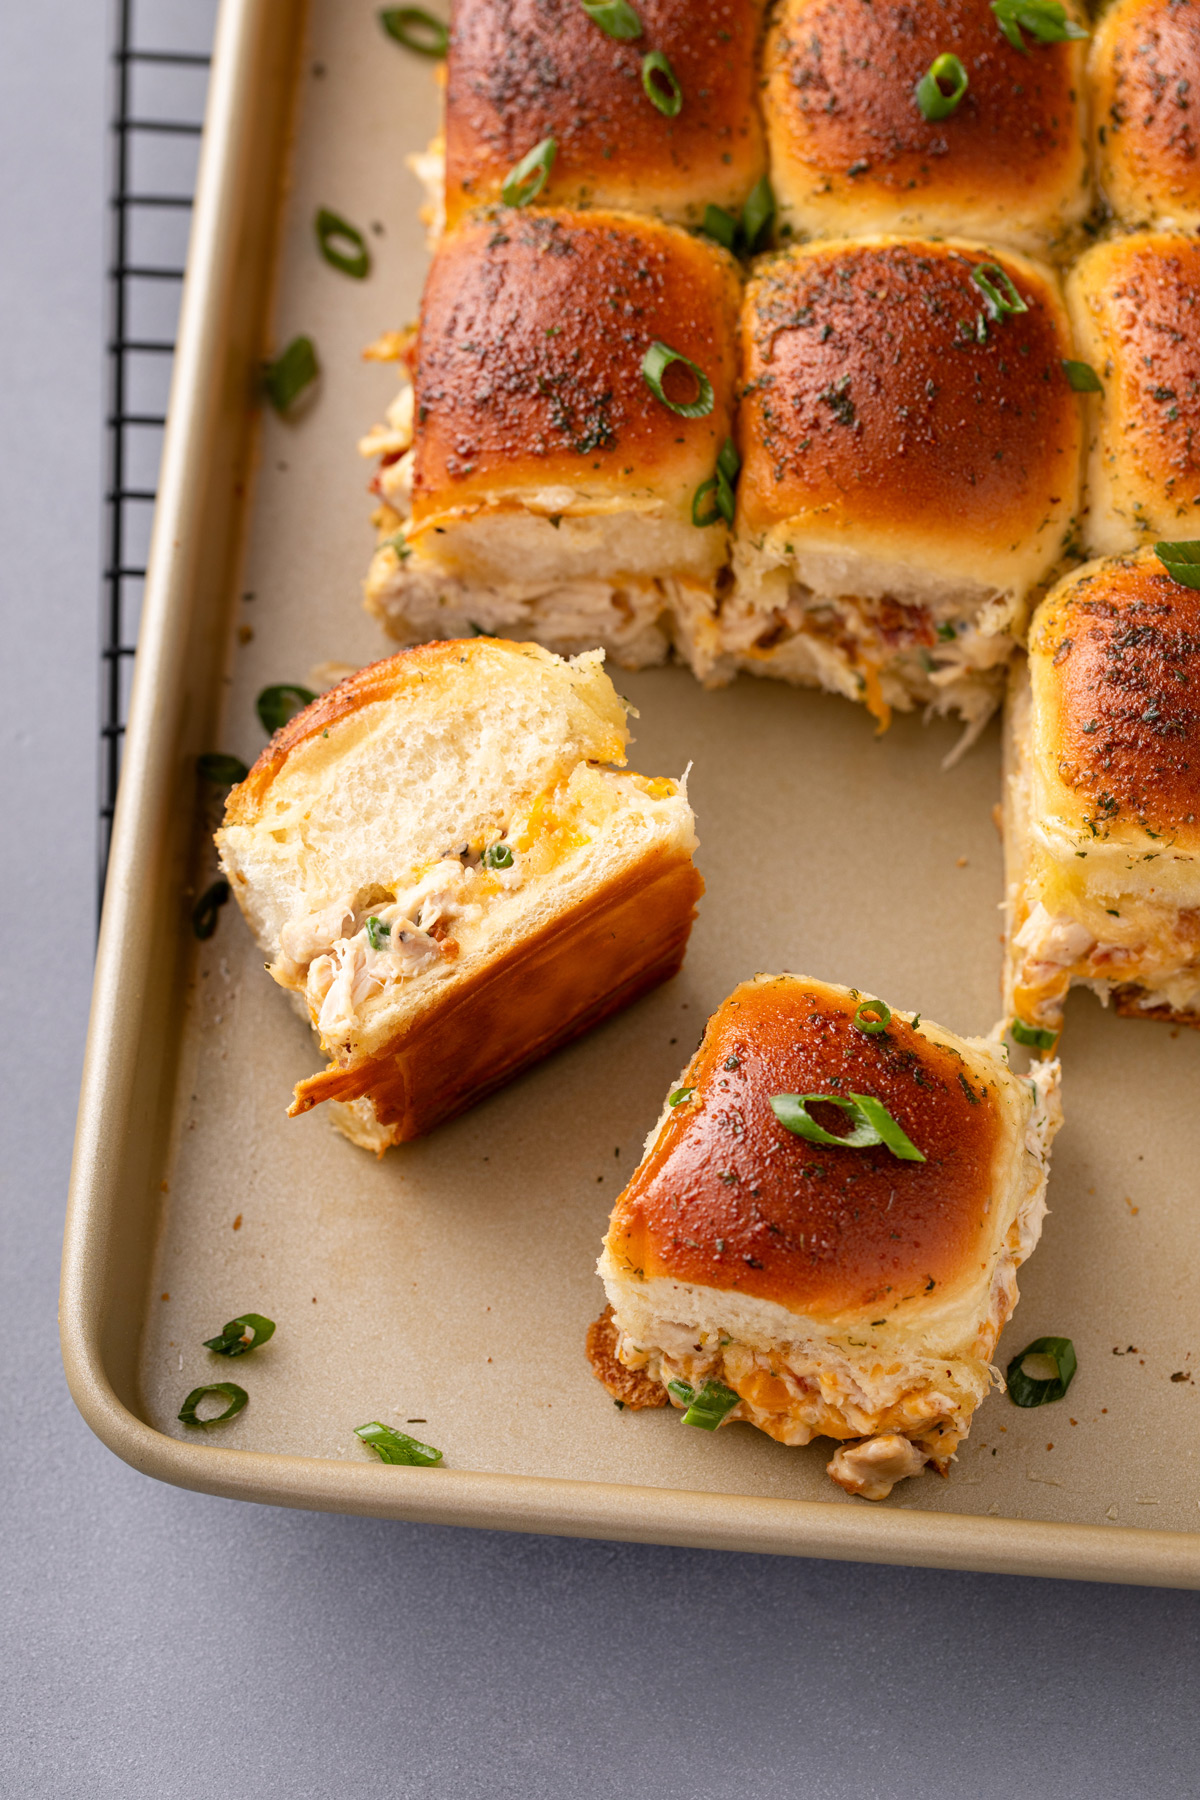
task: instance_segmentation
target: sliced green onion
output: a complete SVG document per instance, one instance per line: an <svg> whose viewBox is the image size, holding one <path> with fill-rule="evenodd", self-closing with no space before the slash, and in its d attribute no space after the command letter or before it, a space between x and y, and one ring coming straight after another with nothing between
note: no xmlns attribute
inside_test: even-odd
<svg viewBox="0 0 1200 1800"><path fill-rule="evenodd" d="M216 931L220 908L226 904L230 895L230 887L227 880L220 878L212 883L199 898L192 910L192 926L195 937L202 941L210 939Z"/></svg>
<svg viewBox="0 0 1200 1800"><path fill-rule="evenodd" d="M509 171L501 190L501 198L506 206L522 207L532 202L542 191L550 174L557 152L557 140L551 135L540 142Z"/></svg>
<svg viewBox="0 0 1200 1800"><path fill-rule="evenodd" d="M485 851L483 861L488 868L495 869L505 869L512 866L514 860L512 850L502 842L497 842Z"/></svg>
<svg viewBox="0 0 1200 1800"><path fill-rule="evenodd" d="M860 1003L853 1017L852 1024L861 1031L871 1035L875 1035L885 1031L891 1020L892 1014L887 1005L880 1000L864 999Z"/></svg>
<svg viewBox="0 0 1200 1800"><path fill-rule="evenodd" d="M675 1397L686 1407L690 1407L695 1398L696 1390L687 1382L677 1379L667 1383L668 1393Z"/></svg>
<svg viewBox="0 0 1200 1800"><path fill-rule="evenodd" d="M742 229L747 250L753 252L775 216L776 202L769 178L764 174L752 189L743 208L742 219Z"/></svg>
<svg viewBox="0 0 1200 1800"><path fill-rule="evenodd" d="M642 62L642 85L645 93L655 107L665 116L673 118L679 114L683 103L683 92L666 56L661 50L653 50L644 56Z"/></svg>
<svg viewBox="0 0 1200 1800"><path fill-rule="evenodd" d="M177 1416L180 1421L193 1428L206 1429L225 1423L242 1411L248 1401L248 1394L243 1388L233 1382L223 1382L197 1387L187 1396ZM202 1419L197 1416L196 1408L201 1400L208 1394L219 1394L228 1398L229 1404L225 1411L213 1417Z"/></svg>
<svg viewBox="0 0 1200 1800"><path fill-rule="evenodd" d="M1028 1025L1018 1017L1014 1017L1011 1023L1011 1034L1015 1042L1028 1047L1040 1049L1051 1049L1054 1045L1058 1034L1055 1030Z"/></svg>
<svg viewBox="0 0 1200 1800"><path fill-rule="evenodd" d="M1062 363L1063 370L1072 389L1078 392L1103 392L1103 386L1098 375L1092 366L1084 361L1063 358Z"/></svg>
<svg viewBox="0 0 1200 1800"><path fill-rule="evenodd" d="M668 1098L668 1106L674 1108L690 1100L697 1090L694 1086L684 1086L672 1092Z"/></svg>
<svg viewBox="0 0 1200 1800"><path fill-rule="evenodd" d="M741 466L740 459L731 438L727 437L718 458L716 473L698 486L693 497L692 523L704 529L724 519L730 525L734 523L735 507L734 485Z"/></svg>
<svg viewBox="0 0 1200 1800"><path fill-rule="evenodd" d="M780 1094L771 1097L770 1104L779 1122L793 1134L818 1144L858 1149L883 1145L899 1159L925 1162L925 1158L882 1104L874 1097L855 1094L844 1096L817 1093L805 1095ZM808 1106L818 1102L833 1105L846 1113L855 1127L847 1136L837 1136L826 1131L809 1115Z"/></svg>
<svg viewBox="0 0 1200 1800"><path fill-rule="evenodd" d="M1040 43L1045 44L1074 39L1086 39L1089 35L1087 30L1068 19L1065 8L1058 0L992 0L991 9L1003 34L1012 47L1027 54L1027 47L1022 36L1022 29L1026 30Z"/></svg>
<svg viewBox="0 0 1200 1800"><path fill-rule="evenodd" d="M321 254L330 265L355 279L364 279L370 270L370 255L364 236L351 223L329 209L320 207L315 216L314 229ZM351 248L347 249L338 248L339 240Z"/></svg>
<svg viewBox="0 0 1200 1800"><path fill-rule="evenodd" d="M692 360L656 339L649 347L643 357L642 372L646 383L655 397L677 415L688 418L698 418L708 416L714 408L714 392L708 377ZM689 403L676 403L668 398L663 389L662 382L667 370L675 364L682 365L692 372L698 383L697 399Z"/></svg>
<svg viewBox="0 0 1200 1800"><path fill-rule="evenodd" d="M287 412L299 396L317 377L319 370L313 343L308 336L300 336L291 341L278 358L264 366L263 373L264 389L271 404L278 413L283 414Z"/></svg>
<svg viewBox="0 0 1200 1800"><path fill-rule="evenodd" d="M366 929L370 948L374 951L381 951L387 947L384 941L391 936L391 925L372 915L366 920Z"/></svg>
<svg viewBox="0 0 1200 1800"><path fill-rule="evenodd" d="M247 1313L227 1323L218 1337L204 1341L205 1346L216 1353L230 1357L242 1355L261 1346L273 1335L276 1327L274 1322L257 1313Z"/></svg>
<svg viewBox="0 0 1200 1800"><path fill-rule="evenodd" d="M694 526L706 528L719 523L723 515L720 507L718 493L718 479L715 474L700 484L695 491L692 504L692 521Z"/></svg>
<svg viewBox="0 0 1200 1800"><path fill-rule="evenodd" d="M971 279L983 292L989 313L993 320L999 320L1007 316L1028 312L1028 305L1021 297L1008 274L995 261L978 265L971 271Z"/></svg>
<svg viewBox="0 0 1200 1800"><path fill-rule="evenodd" d="M609 36L620 41L634 40L642 34L643 27L639 16L627 0L581 0L582 11Z"/></svg>
<svg viewBox="0 0 1200 1800"><path fill-rule="evenodd" d="M378 16L383 30L396 41L409 50L432 59L440 59L446 57L449 46L449 32L446 25L423 8L410 6L382 10Z"/></svg>
<svg viewBox="0 0 1200 1800"><path fill-rule="evenodd" d="M202 779L227 788L243 782L249 774L249 768L239 758L221 753L202 753L197 759L197 771Z"/></svg>
<svg viewBox="0 0 1200 1800"><path fill-rule="evenodd" d="M1018 1407L1029 1408L1060 1400L1065 1396L1077 1369L1077 1359L1072 1341L1068 1338L1047 1336L1036 1339L1010 1361L1005 1374L1009 1399ZM1023 1365L1029 1357L1046 1358L1057 1371L1053 1376L1039 1378L1026 1374Z"/></svg>
<svg viewBox="0 0 1200 1800"><path fill-rule="evenodd" d="M259 693L256 703L256 709L263 728L272 735L283 727L298 713L315 700L315 694L303 686L285 683L267 687Z"/></svg>
<svg viewBox="0 0 1200 1800"><path fill-rule="evenodd" d="M718 474L732 488L740 472L741 460L731 437L727 437L719 454L717 466Z"/></svg>
<svg viewBox="0 0 1200 1800"><path fill-rule="evenodd" d="M715 1380L706 1380L698 1391L692 1394L680 1423L712 1432L716 1430L728 1413L739 1404L740 1395ZM674 1391L676 1387L685 1388L688 1384L669 1384L669 1391Z"/></svg>
<svg viewBox="0 0 1200 1800"><path fill-rule="evenodd" d="M1200 588L1200 540L1159 542L1154 545L1154 549L1169 576L1178 583L1193 588Z"/></svg>
<svg viewBox="0 0 1200 1800"><path fill-rule="evenodd" d="M951 53L943 53L936 57L925 74L916 85L914 95L918 108L926 120L935 121L947 118L955 112L968 90L969 82L967 71L959 58Z"/></svg>
<svg viewBox="0 0 1200 1800"><path fill-rule="evenodd" d="M738 221L731 213L716 205L708 204L705 209L702 227L703 232L721 244L730 251L734 249L738 228Z"/></svg>
<svg viewBox="0 0 1200 1800"><path fill-rule="evenodd" d="M355 1434L363 1443L376 1450L382 1460L390 1465L435 1466L442 1461L442 1451L375 1421L355 1428Z"/></svg>

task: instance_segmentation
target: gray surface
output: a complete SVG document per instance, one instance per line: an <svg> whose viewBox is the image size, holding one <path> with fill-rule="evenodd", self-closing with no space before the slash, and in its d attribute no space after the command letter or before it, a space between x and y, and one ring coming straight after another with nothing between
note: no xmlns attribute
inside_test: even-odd
<svg viewBox="0 0 1200 1800"><path fill-rule="evenodd" d="M7 1034L3 1151L3 1614L0 1792L27 1796L184 1797L526 1796L807 1797L1170 1797L1196 1794L1198 1596L530 1539L283 1513L171 1491L126 1469L93 1439L72 1408L58 1362L54 1317L59 1241L91 963L103 328L102 228L105 17L93 0L64 0L57 7L6 6L0 16L0 347L6 879L1 883Z"/></svg>

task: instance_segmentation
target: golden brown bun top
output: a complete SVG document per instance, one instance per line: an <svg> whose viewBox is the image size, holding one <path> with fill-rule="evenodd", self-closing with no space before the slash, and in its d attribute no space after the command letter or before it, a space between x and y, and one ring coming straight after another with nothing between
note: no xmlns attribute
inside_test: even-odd
<svg viewBox="0 0 1200 1800"><path fill-rule="evenodd" d="M905 1299L977 1276L1003 1123L993 1088L981 1082L958 1055L894 1017L885 1032L868 1036L851 1023L858 1002L843 990L787 976L742 983L714 1014L682 1081L696 1096L673 1109L652 1150L616 1203L608 1241L615 1255L650 1279L661 1277L737 1292L812 1315L833 1315L878 1303L881 1312ZM769 1106L772 1094L855 1093L876 1096L928 1160L903 1162L881 1147L853 1150L815 1144L784 1129ZM850 1129L838 1109L817 1107L818 1122L836 1134Z"/></svg>
<svg viewBox="0 0 1200 1800"><path fill-rule="evenodd" d="M415 520L505 490L560 485L623 496L689 494L713 473L717 454L731 429L739 284L735 260L720 248L675 227L614 213L497 209L469 220L438 247L425 289L418 345L413 511ZM654 396L642 375L643 355L657 339L688 358L708 376L714 391L714 409L702 418L683 418ZM697 393L695 377L675 365L663 388L676 403L692 403Z"/></svg>
<svg viewBox="0 0 1200 1800"><path fill-rule="evenodd" d="M1052 195L1081 158L1077 100L1083 57L1078 43L1039 44L1024 56L1005 41L987 0L924 0L920 5L870 0L784 0L767 47L765 104L773 157L783 189L816 176L828 176L834 193L893 197L898 205L911 206L926 195L967 200L986 194L1024 205L1041 192ZM914 99L914 89L937 56L948 51L960 58L970 85L952 116L926 121Z"/></svg>
<svg viewBox="0 0 1200 1800"><path fill-rule="evenodd" d="M1100 179L1116 211L1128 223L1147 223L1167 214L1180 224L1194 224L1200 213L1200 7L1191 0L1119 0L1098 23L1091 62L1094 118Z"/></svg>
<svg viewBox="0 0 1200 1800"><path fill-rule="evenodd" d="M1030 667L1036 713L1036 748L1040 778L1053 784L1052 809L1100 840L1136 837L1142 849L1146 830L1186 851L1200 846L1200 592L1173 581L1151 549L1132 556L1092 564L1060 583L1039 607L1030 630Z"/></svg>
<svg viewBox="0 0 1200 1800"><path fill-rule="evenodd" d="M1004 550L1041 530L1048 508L1073 504L1078 486L1082 428L1079 403L1063 372L1062 359L1072 355L1064 310L1051 276L1023 257L945 242L883 239L861 243L823 243L783 253L763 264L749 287L742 328L746 396L739 422L744 467L739 487L739 525L750 532L818 509L831 524L927 532L934 538ZM1006 270L1029 310L993 321L971 271L993 261Z"/></svg>
<svg viewBox="0 0 1200 1800"><path fill-rule="evenodd" d="M636 40L615 41L590 19L576 0L454 0L447 71L446 126L447 215L452 225L467 207L495 200L510 169L546 136L557 140L557 156L542 198L544 204L596 203L701 220L706 202L737 207L764 169L765 155L757 106L756 55L762 0L637 0L643 32ZM643 57L654 49L665 53L684 96L674 119L660 113L642 90Z"/></svg>

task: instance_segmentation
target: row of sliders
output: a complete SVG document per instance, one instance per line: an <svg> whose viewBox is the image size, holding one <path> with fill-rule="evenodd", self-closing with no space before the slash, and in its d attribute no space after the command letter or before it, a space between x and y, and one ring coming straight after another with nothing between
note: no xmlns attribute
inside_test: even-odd
<svg viewBox="0 0 1200 1800"><path fill-rule="evenodd" d="M587 1336L592 1367L615 1398L632 1407L676 1405L706 1429L745 1420L789 1446L824 1436L840 1441L829 1472L847 1491L874 1499L928 1464L944 1473L995 1377L990 1358L1017 1297L1015 1273L1041 1232L1051 1141L1059 1120L1057 1061L1040 1059L1027 1077L1012 1072L1000 1037L966 1040L844 987L784 974L746 981L718 1009L650 1134L643 1160L615 1205L600 1267L609 1305ZM703 885L692 862L696 829L683 782L627 772L628 715L594 650L566 663L539 646L478 638L413 648L354 675L288 722L229 796L218 844L223 867L275 979L317 1031L330 1066L296 1086L293 1115L324 1103L351 1141L378 1152L431 1129L679 968Z"/></svg>
<svg viewBox="0 0 1200 1800"><path fill-rule="evenodd" d="M627 209L698 227L714 205L735 216L768 171L783 232L807 237L889 232L978 236L1060 260L1078 248L1084 219L1099 205L1124 225L1200 226L1200 168L1194 151L1200 124L1200 24L1179 0L1115 0L1092 31L1087 8L1048 0L945 0L919 7L883 6L862 0L699 0L453 0L446 71L443 131L419 166L431 189L430 219L436 231L501 198L515 168L537 148L555 146L544 176L543 204Z"/></svg>

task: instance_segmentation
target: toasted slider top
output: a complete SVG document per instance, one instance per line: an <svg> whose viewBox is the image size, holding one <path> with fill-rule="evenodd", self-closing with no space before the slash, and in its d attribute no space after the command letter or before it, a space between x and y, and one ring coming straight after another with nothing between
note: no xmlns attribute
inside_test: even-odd
<svg viewBox="0 0 1200 1800"><path fill-rule="evenodd" d="M713 474L718 453L731 428L739 289L735 260L717 246L668 225L602 212L533 213L508 209L471 220L439 245L423 299L416 379L416 448L411 539L454 517L543 497L548 517L583 490L601 511L664 502L690 523L693 492ZM642 374L645 354L657 340L696 365L713 386L713 408L703 417L683 417L657 397ZM675 363L663 378L663 390L676 406L699 403L696 375Z"/></svg>
<svg viewBox="0 0 1200 1800"><path fill-rule="evenodd" d="M1089 565L1058 584L1035 613L1029 636L1032 759L1038 791L1036 808L1048 846L1074 858L1079 844L1087 853L1080 877L1107 854L1137 852L1139 884L1165 885L1175 856L1192 857L1200 848L1200 594L1170 578L1152 550L1137 555Z"/></svg>
<svg viewBox="0 0 1200 1800"><path fill-rule="evenodd" d="M743 471L739 487L739 529L755 534L783 525L831 540L853 530L855 541L1002 588L1035 580L1058 549L1077 498L1082 430L1079 403L1063 372L1062 359L1071 354L1065 312L1051 275L1022 257L966 244L882 238L860 243L826 243L790 250L766 262L750 285L742 325L745 396L740 422ZM972 271L999 265L1028 309L994 319Z"/></svg>
<svg viewBox="0 0 1200 1800"><path fill-rule="evenodd" d="M1200 8L1177 0L1117 0L1097 23L1090 62L1099 185L1120 220L1127 225L1166 223L1194 230L1200 223Z"/></svg>
<svg viewBox="0 0 1200 1800"><path fill-rule="evenodd" d="M995 237L1030 248L1043 247L1089 206L1088 169L1081 110L1084 44L1072 42L1038 45L1024 56L1006 41L987 0L947 0L915 7L873 4L871 0L783 0L768 40L764 100L775 187L784 215L802 231L824 235L877 230L952 229L962 234ZM950 117L926 120L915 100L915 89L937 56L956 54L968 75L967 91Z"/></svg>
<svg viewBox="0 0 1200 1800"><path fill-rule="evenodd" d="M860 999L852 991L791 976L759 977L738 987L715 1014L682 1081L695 1094L668 1110L646 1157L616 1205L607 1243L615 1264L648 1280L659 1278L749 1296L825 1322L861 1315L875 1325L896 1324L927 1308L941 1313L988 1282L993 1261L1012 1222L1010 1165L1025 1128L1014 1116L1015 1078L989 1057L974 1065L938 1027L913 1027L894 1014L885 1031L869 1033L853 1023ZM773 1094L866 1094L880 1100L926 1161L902 1161L884 1147L849 1149L812 1142L785 1129L770 1107ZM850 1126L839 1110L817 1106L814 1115L826 1130L842 1136Z"/></svg>
<svg viewBox="0 0 1200 1800"><path fill-rule="evenodd" d="M509 171L540 142L551 136L558 147L542 203L623 207L699 223L708 203L736 210L766 166L756 99L756 55L762 0L637 0L642 33L632 41L611 38L584 12L578 0L455 0L452 12L446 95L446 204L451 225L470 207L496 200ZM683 95L675 117L664 116L643 90L642 59L655 50L665 55Z"/></svg>

